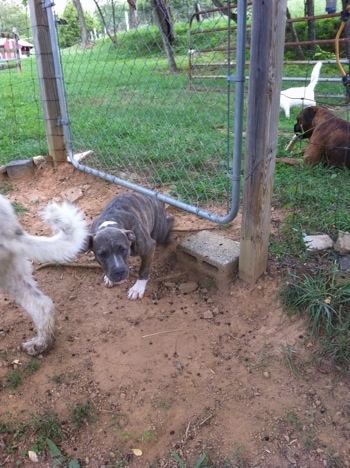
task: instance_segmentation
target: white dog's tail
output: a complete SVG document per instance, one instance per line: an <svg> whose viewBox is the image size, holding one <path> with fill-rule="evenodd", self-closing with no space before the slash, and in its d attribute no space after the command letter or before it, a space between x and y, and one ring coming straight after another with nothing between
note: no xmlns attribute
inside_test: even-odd
<svg viewBox="0 0 350 468"><path fill-rule="evenodd" d="M61 204L52 203L43 210L43 218L50 226L54 234L53 236L38 236L32 235L22 229L16 219L15 224L17 227L11 236L9 231L2 234L6 234L6 245L8 249L17 253L21 253L26 257L39 262L63 262L72 260L81 249L85 243L88 233L88 229L82 213L73 205L65 201ZM12 218L11 228L14 230L14 221L15 215L11 206L12 213L9 212L10 204L7 205L2 204L3 209L6 206L8 216Z"/></svg>
<svg viewBox="0 0 350 468"><path fill-rule="evenodd" d="M311 75L310 82L307 87L307 88L312 90L313 91L318 82L320 74L320 71L322 66L322 62L320 61L316 63L314 67Z"/></svg>

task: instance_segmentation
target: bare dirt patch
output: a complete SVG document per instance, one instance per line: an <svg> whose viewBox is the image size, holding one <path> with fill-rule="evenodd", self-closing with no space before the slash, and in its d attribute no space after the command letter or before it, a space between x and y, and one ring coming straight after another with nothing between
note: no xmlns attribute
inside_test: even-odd
<svg viewBox="0 0 350 468"><path fill-rule="evenodd" d="M41 289L53 299L57 307L57 339L55 347L49 354L39 358L40 369L24 377L21 385L12 389L7 380L11 370L25 367L29 358L19 350L20 343L34 333L33 325L25 312L16 305L12 297L0 293L1 318L0 331L0 465L21 466L29 464L28 452L36 441L37 434L34 429L13 444L14 437L3 429L9 421L30 423L32 415L57 414L64 436L57 444L64 455L80 462L80 466L99 467L157 467L198 466L301 467L350 466L350 416L349 377L342 375L341 370L315 358L317 345L308 335L302 321L289 319L282 315L276 296L282 273L279 265L271 261L267 273L253 286L236 280L227 292L200 288L189 294L180 294L179 285L194 278L179 269L176 262L176 246L183 237L202 229L221 229L212 224L170 207L176 221L169 247L158 247L146 296L142 301L127 301L127 291L137 272L137 260L131 265L131 278L126 284L110 289L103 285L101 270L95 268L51 267L38 270L35 275ZM29 210L19 217L23 226L33 234L49 233L38 213L52 198L59 202L71 191L82 191L77 204L84 212L88 221L92 220L109 200L124 189L64 165L57 170L45 167L33 180L13 182L8 198ZM91 412L78 429L71 420L72 408L89 403ZM241 220L238 216L230 229L220 230L220 234L239 241ZM45 451L39 455L37 466L52 466L52 457ZM78 261L92 264L91 256L86 255ZM142 456L135 455L133 449L141 449Z"/></svg>

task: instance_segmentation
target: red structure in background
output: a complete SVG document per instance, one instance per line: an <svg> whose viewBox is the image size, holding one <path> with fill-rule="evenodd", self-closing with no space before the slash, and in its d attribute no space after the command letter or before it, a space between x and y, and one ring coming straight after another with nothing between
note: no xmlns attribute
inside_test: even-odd
<svg viewBox="0 0 350 468"><path fill-rule="evenodd" d="M16 40L12 38L0 38L0 58L3 60L12 60L17 58L16 53ZM24 58L29 57L34 46L30 43L24 40L20 39L17 41L20 58Z"/></svg>

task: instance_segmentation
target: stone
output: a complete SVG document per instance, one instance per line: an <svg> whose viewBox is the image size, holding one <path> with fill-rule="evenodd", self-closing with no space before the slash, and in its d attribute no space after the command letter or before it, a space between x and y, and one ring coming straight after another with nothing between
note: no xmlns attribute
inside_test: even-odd
<svg viewBox="0 0 350 468"><path fill-rule="evenodd" d="M346 254L350 252L350 233L342 231L338 231L338 237L336 242L334 245L334 250L341 254L342 255Z"/></svg>
<svg viewBox="0 0 350 468"><path fill-rule="evenodd" d="M197 290L198 288L198 283L197 283L193 281L188 281L190 282L182 283L178 286L179 291L184 294L188 294Z"/></svg>
<svg viewBox="0 0 350 468"><path fill-rule="evenodd" d="M62 198L69 201L69 202L74 203L83 197L83 191L78 187L73 187L69 189L68 189L61 193Z"/></svg>
<svg viewBox="0 0 350 468"><path fill-rule="evenodd" d="M304 242L307 248L307 250L311 251L322 250L328 249L333 247L333 242L331 238L327 235L308 235L304 237L303 238Z"/></svg>

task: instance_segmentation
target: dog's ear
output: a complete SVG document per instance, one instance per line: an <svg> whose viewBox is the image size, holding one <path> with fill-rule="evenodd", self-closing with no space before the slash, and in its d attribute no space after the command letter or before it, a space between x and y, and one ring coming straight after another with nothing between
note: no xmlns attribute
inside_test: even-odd
<svg viewBox="0 0 350 468"><path fill-rule="evenodd" d="M130 243L130 246L134 241L135 243L136 238L135 233L131 230L125 230L122 232L124 232Z"/></svg>
<svg viewBox="0 0 350 468"><path fill-rule="evenodd" d="M315 115L317 111L317 109L315 106L311 106L304 109L303 122L303 126L305 130L308 130L313 127L313 120Z"/></svg>

